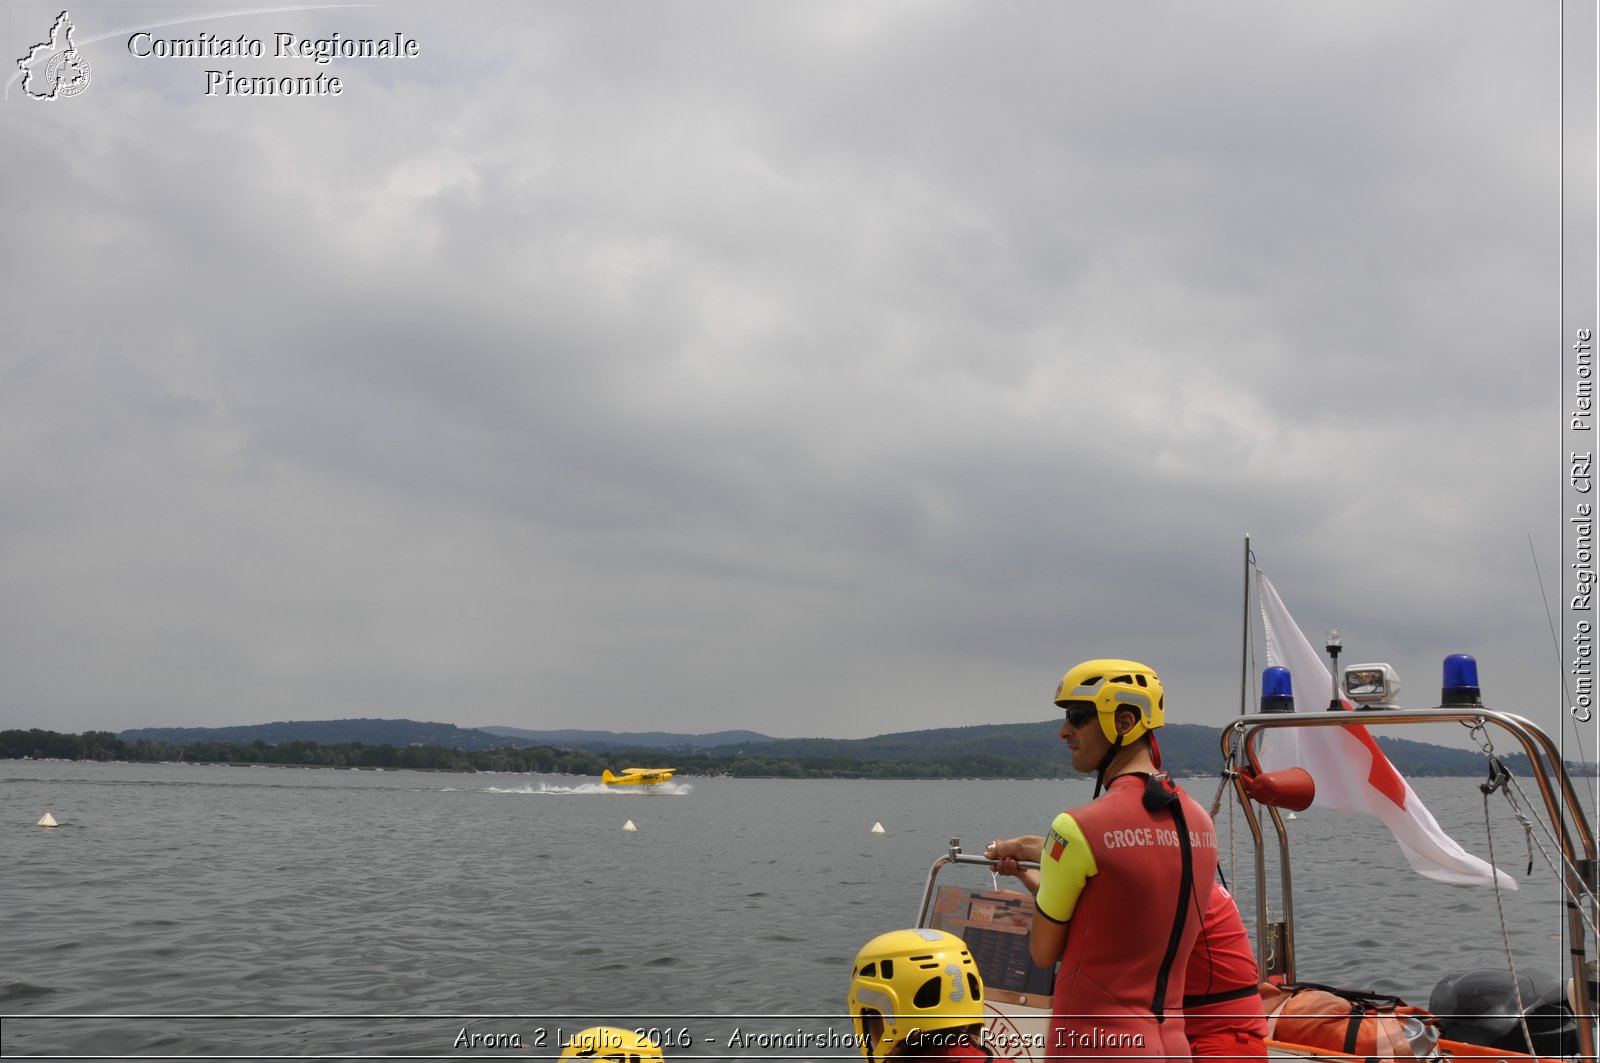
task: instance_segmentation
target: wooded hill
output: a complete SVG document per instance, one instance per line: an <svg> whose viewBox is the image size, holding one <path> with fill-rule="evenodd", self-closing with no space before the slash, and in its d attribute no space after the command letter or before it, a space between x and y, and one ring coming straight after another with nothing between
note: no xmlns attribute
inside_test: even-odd
<svg viewBox="0 0 1600 1063"><path fill-rule="evenodd" d="M727 775L757 777L953 777L1058 778L1072 775L1068 748L1056 736L1057 722L986 724L895 733L861 739L776 739L746 730L699 735L660 732L631 734L597 731L534 731L509 728L475 729L406 720L350 719L327 721L295 721L225 728L137 729L114 736L97 732L92 759L197 759L263 762L599 774L600 768L652 763L675 766L685 775ZM1485 774L1486 766L1482 753L1381 736L1378 742L1402 773L1412 776ZM1214 775L1221 763L1220 728L1172 723L1159 733L1165 766L1176 774ZM20 736L49 732L0 732L0 757L64 754L28 751ZM1526 756L1504 757L1512 772L1527 774Z"/></svg>

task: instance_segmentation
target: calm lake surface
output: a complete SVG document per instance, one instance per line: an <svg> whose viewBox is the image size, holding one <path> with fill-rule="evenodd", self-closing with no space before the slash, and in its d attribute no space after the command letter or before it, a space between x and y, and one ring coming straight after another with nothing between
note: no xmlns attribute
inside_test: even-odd
<svg viewBox="0 0 1600 1063"><path fill-rule="evenodd" d="M0 1052L7 1056L330 1058L334 1056L552 1059L572 1032L597 1023L660 1029L670 1058L859 1058L824 1038L850 1029L841 1013L852 955L873 934L914 924L928 869L954 835L972 852L994 836L1042 831L1056 811L1088 800L1090 782L679 780L658 794L609 790L591 778L543 776L0 761ZM1292 823L1299 978L1399 994L1420 1005L1443 973L1505 963L1494 891L1438 885L1410 871L1392 838L1374 820L1313 809ZM1495 858L1524 888L1500 896L1517 964L1565 977L1560 888L1536 849L1532 876L1522 831L1498 794L1490 802ZM1411 780L1446 830L1477 855L1488 856L1483 800L1475 779ZM1249 833L1233 816L1234 889L1253 928L1255 891ZM982 868L953 868L940 883L991 884ZM1216 780L1189 779L1184 786L1206 807L1216 794ZM1225 869L1230 865L1228 804L1217 816ZM47 810L62 824L54 830L34 826Z"/></svg>

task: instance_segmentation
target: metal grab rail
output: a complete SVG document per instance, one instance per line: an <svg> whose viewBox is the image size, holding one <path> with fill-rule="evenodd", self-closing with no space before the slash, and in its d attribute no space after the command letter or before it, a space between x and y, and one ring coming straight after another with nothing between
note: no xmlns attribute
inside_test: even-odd
<svg viewBox="0 0 1600 1063"><path fill-rule="evenodd" d="M1586 891L1600 923L1600 903L1596 903L1596 843L1594 834L1557 747L1543 730L1526 718L1513 714L1474 707L1418 710L1388 709L1379 710L1267 713L1242 716L1224 727L1220 737L1225 764L1235 766L1231 754L1241 750L1253 773L1262 770L1255 744L1263 732L1271 729L1365 725L1395 726L1454 722L1469 726L1494 724L1514 736L1529 759L1548 819L1561 846L1568 896L1581 897ZM1593 1003L1588 997L1585 973L1585 935L1581 912L1571 901L1567 906L1571 951L1571 973L1580 1052L1583 1058L1595 1059ZM1265 974L1268 966L1264 836L1244 780L1235 769L1231 776L1254 841L1256 854L1258 959ZM1293 924L1288 835L1277 809L1267 806L1278 835L1284 924L1281 956L1286 977L1294 978Z"/></svg>
<svg viewBox="0 0 1600 1063"><path fill-rule="evenodd" d="M992 858L962 852L959 838L951 838L946 854L936 859L929 869L924 893L915 926L927 926L935 890L937 874L942 867L952 863L986 866L992 868L996 860ZM1038 870L1039 864L1035 861L1018 861L1019 867L1023 869Z"/></svg>

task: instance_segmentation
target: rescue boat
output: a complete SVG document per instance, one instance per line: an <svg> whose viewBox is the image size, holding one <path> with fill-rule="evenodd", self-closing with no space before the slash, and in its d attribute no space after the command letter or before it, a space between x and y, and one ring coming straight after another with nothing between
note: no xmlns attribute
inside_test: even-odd
<svg viewBox="0 0 1600 1063"><path fill-rule="evenodd" d="M1451 686L1449 661L1441 707L1433 709L1363 708L1350 711L1294 712L1287 679L1267 669L1261 711L1241 716L1222 728L1222 758L1217 804L1228 793L1237 800L1254 849L1255 903L1253 934L1269 1026L1268 1054L1274 1062L1371 1063L1381 1060L1485 1059L1521 1063L1543 1060L1595 1060L1597 965L1591 960L1598 921L1596 839L1556 743L1525 717L1484 708L1477 701L1476 664L1470 664L1470 699ZM1263 736L1285 729L1351 726L1387 729L1432 724L1465 725L1478 740L1490 767L1484 794L1506 787L1509 776L1489 734L1509 734L1511 749L1527 755L1540 806L1523 811L1540 818L1558 853L1550 864L1564 892L1571 968L1560 977L1513 969L1490 970L1447 973L1438 980L1425 1009L1373 994L1331 999L1296 981L1290 835L1284 821L1316 801L1311 777L1299 769L1267 771L1260 756ZM964 853L954 837L928 873L917 925L951 931L966 940L985 980L988 1046L997 1054L1025 1063L1047 1063L1054 971L1033 965L1028 946L1034 902L1023 890L970 888L940 880L952 865L992 866L987 856ZM1371 665L1364 675L1343 675L1344 682L1383 683ZM1277 875L1268 876L1268 849L1276 857Z"/></svg>
<svg viewBox="0 0 1600 1063"><path fill-rule="evenodd" d="M608 769L603 770L602 780L605 784L614 786L653 785L670 781L677 768L652 768L630 767L624 768L621 775L614 774Z"/></svg>

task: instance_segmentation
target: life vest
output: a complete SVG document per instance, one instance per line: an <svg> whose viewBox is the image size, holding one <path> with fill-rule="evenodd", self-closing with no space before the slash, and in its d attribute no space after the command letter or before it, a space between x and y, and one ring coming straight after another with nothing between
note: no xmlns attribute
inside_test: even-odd
<svg viewBox="0 0 1600 1063"><path fill-rule="evenodd" d="M1370 1060L1430 1059L1437 1055L1438 1021L1431 1012L1405 1004L1400 998L1362 991L1344 990L1312 983L1276 984L1262 983L1260 989L1270 1039L1296 1045L1327 1049Z"/></svg>
<svg viewBox="0 0 1600 1063"><path fill-rule="evenodd" d="M1056 816L1041 851L1041 886L1035 902L1040 916L1068 927L1053 993L1050 1056L1101 1059L1116 1055L1181 1057L1189 1054L1180 1016L1184 965L1199 931L1199 915L1209 903L1217 859L1215 829L1207 813L1187 795L1136 773L1113 778L1105 795L1087 805ZM1148 808L1143 801L1153 781L1157 809ZM1180 802L1184 826L1181 832L1170 809Z"/></svg>

